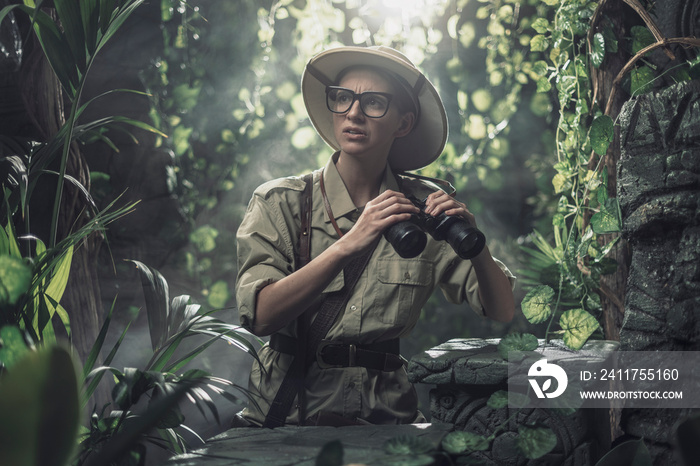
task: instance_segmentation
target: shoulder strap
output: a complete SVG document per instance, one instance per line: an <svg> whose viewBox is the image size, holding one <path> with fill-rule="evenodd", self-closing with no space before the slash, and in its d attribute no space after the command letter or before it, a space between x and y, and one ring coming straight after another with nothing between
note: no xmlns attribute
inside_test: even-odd
<svg viewBox="0 0 700 466"><path fill-rule="evenodd" d="M299 245L297 261L297 269L300 269L310 261L310 248L311 226L312 206L313 174L309 173L302 178L305 182L305 187L301 199L301 226L299 238Z"/></svg>
<svg viewBox="0 0 700 466"><path fill-rule="evenodd" d="M346 285L340 290L329 295L324 301L304 339L298 338L299 343L306 342L306 345L298 344L299 348L305 346L304 356L300 357L298 352L289 368L271 405L262 427L272 428L283 426L296 396L298 395L301 408L300 424L304 422L303 396L305 391L304 382L308 359L308 355L314 355L319 344L327 334L341 311L345 307L356 284L367 265L377 243L364 254L352 260L343 270Z"/></svg>

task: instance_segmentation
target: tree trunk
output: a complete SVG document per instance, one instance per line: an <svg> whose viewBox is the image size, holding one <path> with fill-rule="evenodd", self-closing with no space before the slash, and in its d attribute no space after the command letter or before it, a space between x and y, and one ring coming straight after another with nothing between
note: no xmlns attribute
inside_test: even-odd
<svg viewBox="0 0 700 466"><path fill-rule="evenodd" d="M98 334L102 309L94 259L103 239L95 234L85 240L74 252L68 284L61 302L70 317L72 343L81 359L85 360ZM40 47L35 43L24 47L27 56L19 72L18 85L26 113L33 124L33 138L40 141L47 141L56 134L65 122L64 100L61 87ZM42 180L30 201L30 233L37 235L48 245L51 218L56 189L56 177L51 175L42 175ZM84 214L85 202L80 191L71 183L65 182L58 227L58 240L64 238L71 232L85 224L88 220ZM70 152L66 173L74 178L89 190L89 171L82 155L75 144Z"/></svg>

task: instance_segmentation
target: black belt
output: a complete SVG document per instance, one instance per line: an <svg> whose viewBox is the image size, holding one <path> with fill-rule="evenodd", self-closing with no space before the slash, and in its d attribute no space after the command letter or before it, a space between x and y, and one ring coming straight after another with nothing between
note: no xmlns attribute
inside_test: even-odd
<svg viewBox="0 0 700 466"><path fill-rule="evenodd" d="M400 347L399 338L387 341L363 345L359 345L328 340L322 340L318 346L315 360L322 369L338 367L353 367L358 366L388 372L394 371L404 366L404 361L400 355ZM287 354L294 355L296 350L297 339L280 333L274 333L270 339L270 347L276 351Z"/></svg>

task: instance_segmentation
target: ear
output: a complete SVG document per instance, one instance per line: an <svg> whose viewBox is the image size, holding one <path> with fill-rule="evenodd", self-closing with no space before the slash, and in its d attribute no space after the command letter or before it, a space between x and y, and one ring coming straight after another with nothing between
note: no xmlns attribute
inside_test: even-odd
<svg viewBox="0 0 700 466"><path fill-rule="evenodd" d="M404 114L401 118L399 126L394 134L395 137L398 138L405 136L411 132L413 128L415 120L415 115L412 111Z"/></svg>

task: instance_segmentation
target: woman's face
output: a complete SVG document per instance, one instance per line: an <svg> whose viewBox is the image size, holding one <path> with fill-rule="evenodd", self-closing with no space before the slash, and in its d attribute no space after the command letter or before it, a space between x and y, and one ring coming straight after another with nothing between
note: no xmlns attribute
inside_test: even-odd
<svg viewBox="0 0 700 466"><path fill-rule="evenodd" d="M385 164L390 149L394 139L410 132L412 121L412 114L401 115L397 109L395 102L390 103L388 111L382 118L368 118L361 110L359 100L355 100L348 112L341 114L332 114L334 127L334 134L342 153L353 156L372 159ZM349 71L343 76L338 85L351 90L358 94L370 91L388 93L394 95L395 91L389 81L379 73L367 68L356 68Z"/></svg>

